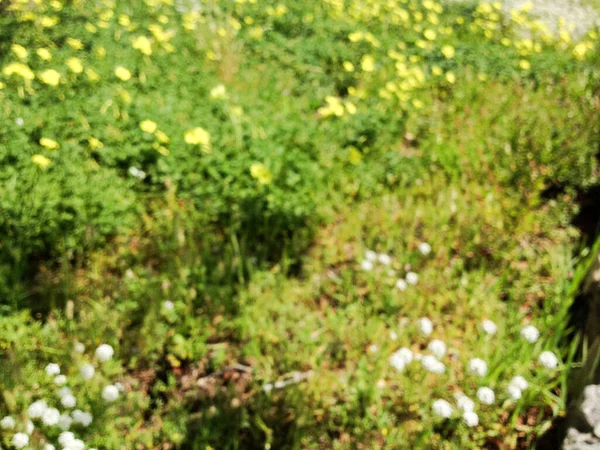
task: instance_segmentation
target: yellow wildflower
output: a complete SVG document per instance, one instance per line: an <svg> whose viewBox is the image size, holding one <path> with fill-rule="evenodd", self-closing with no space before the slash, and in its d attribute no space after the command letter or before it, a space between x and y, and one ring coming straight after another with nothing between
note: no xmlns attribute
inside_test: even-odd
<svg viewBox="0 0 600 450"><path fill-rule="evenodd" d="M350 33L348 37L351 42L357 42L363 39L364 38L364 34L361 32L352 32L354 33Z"/></svg>
<svg viewBox="0 0 600 450"><path fill-rule="evenodd" d="M50 61L52 58L52 56L50 52L47 48L38 48L36 51L37 55L43 60L46 61Z"/></svg>
<svg viewBox="0 0 600 450"><path fill-rule="evenodd" d="M101 141L94 137L89 137L88 140L89 145L90 149L94 150L95 149L102 148L105 146L104 145Z"/></svg>
<svg viewBox="0 0 600 450"><path fill-rule="evenodd" d="M48 69L38 74L38 77L42 82L51 86L56 86L59 84L61 76L60 73L53 69Z"/></svg>
<svg viewBox="0 0 600 450"><path fill-rule="evenodd" d="M269 169L265 165L261 163L253 163L250 168L250 172L252 177L258 180L259 184L268 184L272 182L273 176Z"/></svg>
<svg viewBox="0 0 600 450"><path fill-rule="evenodd" d="M441 68L438 66L433 66L431 70L432 74L435 76L439 76L443 73Z"/></svg>
<svg viewBox="0 0 600 450"><path fill-rule="evenodd" d="M227 96L226 87L222 84L220 84L211 89L210 94L210 98L213 99L225 99Z"/></svg>
<svg viewBox="0 0 600 450"><path fill-rule="evenodd" d="M141 122L140 121L139 127L140 125L141 130L147 133L153 134L157 129L157 124L153 121L149 120L145 120Z"/></svg>
<svg viewBox="0 0 600 450"><path fill-rule="evenodd" d="M72 72L78 74L82 72L83 70L83 66L82 62L78 58L72 57L73 58L69 58L66 62L66 64Z"/></svg>
<svg viewBox="0 0 600 450"><path fill-rule="evenodd" d="M0 89L4 89L6 85L2 82L0 82Z"/></svg>
<svg viewBox="0 0 600 450"><path fill-rule="evenodd" d="M447 72L445 76L448 83L453 84L456 82L456 77L454 73L450 71L448 72Z"/></svg>
<svg viewBox="0 0 600 450"><path fill-rule="evenodd" d="M426 29L423 34L425 38L431 41L435 40L437 36L437 34L434 30L430 29Z"/></svg>
<svg viewBox="0 0 600 450"><path fill-rule="evenodd" d="M97 30L96 26L88 22L85 25L86 30L91 33L95 33Z"/></svg>
<svg viewBox="0 0 600 450"><path fill-rule="evenodd" d="M85 69L85 72L89 80L93 82L100 80L100 76L93 70L88 68L89 69Z"/></svg>
<svg viewBox="0 0 600 450"><path fill-rule="evenodd" d="M106 49L103 47L99 47L96 49L96 53L97 57L101 59L105 57L107 52L106 53Z"/></svg>
<svg viewBox="0 0 600 450"><path fill-rule="evenodd" d="M22 59L26 59L28 55L28 52L26 48L18 44L14 44L11 46L11 50L16 54L18 58Z"/></svg>
<svg viewBox="0 0 600 450"><path fill-rule="evenodd" d="M362 154L356 147L352 146L351 146L347 149L349 149L348 160L351 164L356 165L360 163L362 159L363 155Z"/></svg>
<svg viewBox="0 0 600 450"><path fill-rule="evenodd" d="M18 75L27 80L33 80L35 76L32 70L25 64L16 62L10 64L2 69L5 76Z"/></svg>
<svg viewBox="0 0 600 450"><path fill-rule="evenodd" d="M152 48L150 40L145 36L138 36L133 42L132 44L133 48L138 50L143 54L148 56L152 54Z"/></svg>
<svg viewBox="0 0 600 450"><path fill-rule="evenodd" d="M529 61L523 59L519 61L519 67L524 70L529 70L531 67L531 65Z"/></svg>
<svg viewBox="0 0 600 450"><path fill-rule="evenodd" d="M444 45L441 50L444 56L448 59L450 59L454 57L455 55L455 49L453 46L449 45Z"/></svg>
<svg viewBox="0 0 600 450"><path fill-rule="evenodd" d="M31 157L32 162L41 168L44 168L50 165L51 161L50 159L40 154L36 154Z"/></svg>
<svg viewBox="0 0 600 450"><path fill-rule="evenodd" d="M373 72L375 69L375 61L372 55L365 55L361 60L361 67L363 71L368 72Z"/></svg>
<svg viewBox="0 0 600 450"><path fill-rule="evenodd" d="M128 27L131 23L129 16L125 15L120 15L118 19L119 24L124 27Z"/></svg>
<svg viewBox="0 0 600 450"><path fill-rule="evenodd" d="M357 110L357 107L351 102L346 102L345 105L345 107L349 114L353 115L356 114Z"/></svg>
<svg viewBox="0 0 600 450"><path fill-rule="evenodd" d="M195 128L185 132L184 139L187 144L194 145L200 145L203 151L207 153L211 153L211 139L210 135L207 131L200 127Z"/></svg>
<svg viewBox="0 0 600 450"><path fill-rule="evenodd" d="M41 145L47 149L51 150L55 150L59 148L60 146L57 142L49 138L41 138L39 141L40 145Z"/></svg>
<svg viewBox="0 0 600 450"><path fill-rule="evenodd" d="M84 48L84 44L78 39L72 38L67 38L66 42L72 49L76 50L80 50Z"/></svg>
<svg viewBox="0 0 600 450"><path fill-rule="evenodd" d="M49 28L55 26L59 21L58 17L54 17L44 16L40 21L40 25L45 28Z"/></svg>
<svg viewBox="0 0 600 450"><path fill-rule="evenodd" d="M120 79L123 81L127 81L131 79L131 72L125 68L121 66L117 66L115 70L115 75Z"/></svg>
<svg viewBox="0 0 600 450"><path fill-rule="evenodd" d="M157 138L160 143L167 143L171 140L170 139L163 131L159 130L158 129L155 133L156 138Z"/></svg>
<svg viewBox="0 0 600 450"><path fill-rule="evenodd" d="M343 64L344 70L348 72L354 72L355 68L353 64L351 62L347 61L346 60Z"/></svg>

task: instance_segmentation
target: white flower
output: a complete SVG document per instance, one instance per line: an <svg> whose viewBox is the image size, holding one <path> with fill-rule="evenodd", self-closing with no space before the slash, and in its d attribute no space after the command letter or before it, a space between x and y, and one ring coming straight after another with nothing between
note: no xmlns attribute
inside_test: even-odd
<svg viewBox="0 0 600 450"><path fill-rule="evenodd" d="M49 444L45 444L44 448L42 449L45 450L56 450L54 446L55 445Z"/></svg>
<svg viewBox="0 0 600 450"><path fill-rule="evenodd" d="M474 427L478 425L478 415L473 411L465 411L463 414L463 420L468 427Z"/></svg>
<svg viewBox="0 0 600 450"><path fill-rule="evenodd" d="M482 387L478 389L477 394L478 399L483 403L489 405L493 404L495 400L495 395L493 390L487 387Z"/></svg>
<svg viewBox="0 0 600 450"><path fill-rule="evenodd" d="M95 371L94 367L90 364L84 364L80 369L81 376L86 380L89 380L94 377Z"/></svg>
<svg viewBox="0 0 600 450"><path fill-rule="evenodd" d="M97 358L102 362L105 362L109 360L113 357L114 353L114 351L113 347L107 344L102 344L97 348L95 353Z"/></svg>
<svg viewBox="0 0 600 450"><path fill-rule="evenodd" d="M549 351L545 351L540 354L539 358L539 362L545 367L549 369L553 369L557 367L559 362L557 357L553 352Z"/></svg>
<svg viewBox="0 0 600 450"><path fill-rule="evenodd" d="M522 392L517 385L510 384L507 389L507 391L510 397L514 400L519 400L522 396Z"/></svg>
<svg viewBox="0 0 600 450"><path fill-rule="evenodd" d="M482 328L486 334L492 335L496 334L497 330L497 325L492 321L487 319L482 321Z"/></svg>
<svg viewBox="0 0 600 450"><path fill-rule="evenodd" d="M77 342L76 344L75 342L74 348L75 352L80 353L84 353L85 349L85 345L83 343Z"/></svg>
<svg viewBox="0 0 600 450"><path fill-rule="evenodd" d="M413 272L408 272L405 277L408 284L415 285L419 282L418 281L419 278L417 274Z"/></svg>
<svg viewBox="0 0 600 450"><path fill-rule="evenodd" d="M433 402L432 408L435 414L444 419L448 418L452 415L453 411L452 406L445 400L439 399Z"/></svg>
<svg viewBox="0 0 600 450"><path fill-rule="evenodd" d="M31 435L33 432L35 428L35 427L32 421L28 419L25 425L25 430L28 435Z"/></svg>
<svg viewBox="0 0 600 450"><path fill-rule="evenodd" d="M71 394L67 394L60 399L62 405L66 408L73 408L76 404L76 398Z"/></svg>
<svg viewBox="0 0 600 450"><path fill-rule="evenodd" d="M57 393L59 397L63 397L64 396L72 393L71 389L69 387L65 386L61 388L60 388Z"/></svg>
<svg viewBox="0 0 600 450"><path fill-rule="evenodd" d="M67 377L65 375L61 374L59 375L57 375L54 379L54 383L59 386L60 386L64 385L67 381Z"/></svg>
<svg viewBox="0 0 600 450"><path fill-rule="evenodd" d="M379 348L378 347L376 344L372 344L368 346L368 350L370 353L374 353L377 352Z"/></svg>
<svg viewBox="0 0 600 450"><path fill-rule="evenodd" d="M49 363L45 368L46 373L51 376L60 374L60 368L58 364L54 363Z"/></svg>
<svg viewBox="0 0 600 450"><path fill-rule="evenodd" d="M398 338L398 334L396 332L392 331L390 331L389 336L392 341L396 341Z"/></svg>
<svg viewBox="0 0 600 450"><path fill-rule="evenodd" d="M432 355L427 355L422 357L421 362L424 368L428 371L432 373L441 374L445 372L445 365Z"/></svg>
<svg viewBox="0 0 600 450"><path fill-rule="evenodd" d="M371 271L373 268L373 264L371 261L367 260L363 260L361 263L361 269L365 271Z"/></svg>
<svg viewBox="0 0 600 450"><path fill-rule="evenodd" d="M428 255L431 251L431 247L428 243L424 242L420 244L419 244L418 248L422 255Z"/></svg>
<svg viewBox="0 0 600 450"><path fill-rule="evenodd" d="M60 413L57 409L53 408L47 408L43 415L42 416L42 421L44 425L51 426L57 425L59 421L60 417Z"/></svg>
<svg viewBox="0 0 600 450"><path fill-rule="evenodd" d="M378 255L378 261L382 264L387 265L391 264L392 260L390 256L386 254L383 253Z"/></svg>
<svg viewBox="0 0 600 450"><path fill-rule="evenodd" d="M273 389L273 385L272 383L268 383L263 386L263 391L267 393L271 391Z"/></svg>
<svg viewBox="0 0 600 450"><path fill-rule="evenodd" d="M430 319L424 317L424 318L419 319L419 326L421 333L427 336L431 334L433 330L433 324Z"/></svg>
<svg viewBox="0 0 600 450"><path fill-rule="evenodd" d="M129 173L133 176L139 179L143 179L146 177L146 173L143 171L133 166L129 168Z"/></svg>
<svg viewBox="0 0 600 450"><path fill-rule="evenodd" d="M93 417L91 413L85 412L78 409L77 409L72 412L72 417L75 422L81 424L85 427L89 426L92 423Z"/></svg>
<svg viewBox="0 0 600 450"><path fill-rule="evenodd" d="M72 423L72 419L71 418L67 413L63 413L60 417L58 424L59 428L63 430L68 430L70 427Z"/></svg>
<svg viewBox="0 0 600 450"><path fill-rule="evenodd" d="M83 450L85 449L85 445L83 441L79 439L74 439L66 446L65 446L63 450Z"/></svg>
<svg viewBox="0 0 600 450"><path fill-rule="evenodd" d="M171 311L174 309L174 303L172 301L168 300L166 300L163 304L164 308Z"/></svg>
<svg viewBox="0 0 600 450"><path fill-rule="evenodd" d="M15 119L15 121L18 126L22 126L24 125L24 121L23 118L19 117Z"/></svg>
<svg viewBox="0 0 600 450"><path fill-rule="evenodd" d="M12 443L15 448L20 449L26 447L29 443L29 437L27 434L23 433L17 433L13 436L12 441Z"/></svg>
<svg viewBox="0 0 600 450"><path fill-rule="evenodd" d="M521 331L521 336L525 338L528 342L533 343L535 343L538 339L540 335L539 331L538 330L535 326L531 325L526 325Z"/></svg>
<svg viewBox="0 0 600 450"><path fill-rule="evenodd" d="M436 357L441 359L446 353L447 349L447 348L446 344L442 341L438 339L434 339L429 343L428 348Z"/></svg>
<svg viewBox="0 0 600 450"><path fill-rule="evenodd" d="M367 261L374 262L377 260L377 253L371 250L366 250L365 254L365 258Z"/></svg>
<svg viewBox="0 0 600 450"><path fill-rule="evenodd" d="M69 446L68 445L75 440L75 435L71 432L65 431L59 434L58 441L63 447Z"/></svg>
<svg viewBox="0 0 600 450"><path fill-rule="evenodd" d="M389 360L390 363L396 370L401 371L410 363L412 362L413 358L413 354L411 350L405 347L398 350L392 354Z"/></svg>
<svg viewBox="0 0 600 450"><path fill-rule="evenodd" d="M461 393L456 393L455 396L458 408L462 411L465 412L473 411L475 406L475 403L468 397L465 394Z"/></svg>
<svg viewBox="0 0 600 450"><path fill-rule="evenodd" d="M395 286L398 290L403 291L404 291L407 289L408 285L406 281L402 279L398 279L395 284Z"/></svg>
<svg viewBox="0 0 600 450"><path fill-rule="evenodd" d="M27 412L29 418L38 418L42 417L43 414L47 408L47 406L46 402L42 400L38 400L31 404L28 409Z"/></svg>
<svg viewBox="0 0 600 450"><path fill-rule="evenodd" d="M516 376L511 379L510 384L511 385L515 386L521 390L524 390L528 388L528 383L523 376Z"/></svg>
<svg viewBox="0 0 600 450"><path fill-rule="evenodd" d="M469 365L469 371L479 376L484 376L487 374L487 370L488 370L486 362L479 358L474 358L469 361L468 367Z"/></svg>
<svg viewBox="0 0 600 450"><path fill-rule="evenodd" d="M118 399L119 395L119 391L117 387L113 385L107 385L109 386L105 386L102 392L102 398L107 402L112 402Z"/></svg>
<svg viewBox="0 0 600 450"><path fill-rule="evenodd" d="M7 430L8 429L12 429L14 428L16 423L14 419L10 416L4 416L0 421L0 428Z"/></svg>

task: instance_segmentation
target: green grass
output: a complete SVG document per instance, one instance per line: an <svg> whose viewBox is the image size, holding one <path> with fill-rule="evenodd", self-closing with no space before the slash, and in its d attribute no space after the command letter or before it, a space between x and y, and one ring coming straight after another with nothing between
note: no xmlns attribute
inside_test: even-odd
<svg viewBox="0 0 600 450"><path fill-rule="evenodd" d="M59 2L38 5L4 2L0 23L0 233L7 237L0 246L0 415L15 418L15 429L2 429L0 444L12 450L14 433L25 431L29 405L40 398L64 413L54 378L43 371L48 363L58 362L80 409L93 413L92 425L71 424L70 429L90 447L99 449L372 448L529 448L565 411L567 379L579 353L569 325L569 308L587 260L571 222L577 211L576 194L598 184L598 40L594 30L577 42L543 33L524 12L506 23L497 5L458 3L443 6L431 1L205 2L201 14L180 12L169 1ZM419 360L434 338L446 343L443 374L430 373ZM58 440L62 429L33 418L32 449ZM475 401L479 424L468 427L455 403L460 391ZM393 367L389 357L404 346L416 357L403 371ZM517 374L529 382L520 399L512 399L506 389ZM369 250L390 256L390 264L376 263L371 271L361 268ZM119 382L122 388L118 400L109 404L101 397L105 386ZM93 352L103 342L116 350L113 360L101 363ZM452 416L443 420L431 407L440 398L453 406ZM527 323L538 327L541 338L532 344L520 335ZM478 377L468 369L473 357L487 362L487 373ZM554 351L560 363L548 369L538 359L543 351ZM61 74L56 87L42 82L41 73L52 68ZM476 399L480 386L496 391L492 406ZM83 363L94 364L97 373L87 381L78 372ZM412 271L419 280L400 291L395 285ZM429 318L434 326L431 336L420 332L419 319ZM133 46L140 35L149 38L151 53ZM498 326L497 334L487 335L481 327L486 318ZM201 127L202 143L189 142L189 131ZM65 63L76 56L84 71L77 74ZM121 80L114 70L123 65L132 78ZM39 47L50 49L52 61L37 56ZM41 138L56 140L57 149L42 145ZM162 134L139 124L150 119ZM520 37L522 26L531 32L531 40ZM418 249L425 242L432 247L427 255Z"/></svg>

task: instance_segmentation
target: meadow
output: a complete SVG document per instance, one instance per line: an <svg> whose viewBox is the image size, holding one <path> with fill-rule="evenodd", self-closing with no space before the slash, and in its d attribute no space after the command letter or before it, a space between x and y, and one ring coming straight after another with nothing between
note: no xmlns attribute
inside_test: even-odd
<svg viewBox="0 0 600 450"><path fill-rule="evenodd" d="M432 0L120 0L2 0L0 10L0 449L63 449L517 449L529 448L565 414L569 372L583 363L577 334L568 314L589 260L591 242L573 225L580 196L599 183L600 58L598 29L575 33L573 24L561 19L554 30L531 13L531 4L506 11L500 2L441 2Z"/></svg>

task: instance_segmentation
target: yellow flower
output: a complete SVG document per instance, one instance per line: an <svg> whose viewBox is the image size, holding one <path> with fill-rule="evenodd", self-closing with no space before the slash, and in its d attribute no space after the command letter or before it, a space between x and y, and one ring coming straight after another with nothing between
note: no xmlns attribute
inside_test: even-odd
<svg viewBox="0 0 600 450"><path fill-rule="evenodd" d="M448 59L450 59L454 57L455 55L455 49L453 46L449 45L444 45L441 50L444 56Z"/></svg>
<svg viewBox="0 0 600 450"><path fill-rule="evenodd" d="M582 60L584 59L586 54L590 48L593 48L593 44L585 42L581 42L576 45L575 46L573 50L573 54L577 60Z"/></svg>
<svg viewBox="0 0 600 450"><path fill-rule="evenodd" d="M26 48L18 44L14 44L11 46L11 50L16 54L18 58L22 59L26 59L28 55L28 52Z"/></svg>
<svg viewBox="0 0 600 450"><path fill-rule="evenodd" d="M89 137L88 139L89 147L93 150L98 148L102 148L105 146L104 145L101 141L94 137Z"/></svg>
<svg viewBox="0 0 600 450"><path fill-rule="evenodd" d="M59 21L58 17L53 17L43 16L40 22L41 26L45 28L49 28L55 26Z"/></svg>
<svg viewBox="0 0 600 450"><path fill-rule="evenodd" d="M429 40L432 41L436 39L437 35L437 34L434 30L428 29L427 28L424 32L424 37Z"/></svg>
<svg viewBox="0 0 600 450"><path fill-rule="evenodd" d="M346 60L343 64L344 70L348 72L354 72L355 68L353 64L351 62L347 61Z"/></svg>
<svg viewBox="0 0 600 450"><path fill-rule="evenodd" d="M128 27L131 23L129 16L125 15L120 15L118 19L119 24L124 27Z"/></svg>
<svg viewBox="0 0 600 450"><path fill-rule="evenodd" d="M120 79L123 81L127 81L131 79L131 72L125 68L121 66L117 66L115 70L115 75Z"/></svg>
<svg viewBox="0 0 600 450"><path fill-rule="evenodd" d="M186 131L184 137L186 143L193 145L200 145L203 151L207 153L211 153L211 139L210 135L207 131L200 127L196 127L196 128Z"/></svg>
<svg viewBox="0 0 600 450"><path fill-rule="evenodd" d="M323 117L327 117L333 115L340 117L344 114L344 108L339 98L331 96L327 96L326 99L327 105L322 107L317 110Z"/></svg>
<svg viewBox="0 0 600 450"><path fill-rule="evenodd" d="M4 89L5 88L5 84L2 82L0 82L0 89Z"/></svg>
<svg viewBox="0 0 600 450"><path fill-rule="evenodd" d="M432 74L435 76L439 76L443 73L441 68L438 66L433 66L431 70Z"/></svg>
<svg viewBox="0 0 600 450"><path fill-rule="evenodd" d="M41 138L39 141L40 145L41 145L47 149L51 150L55 150L59 148L60 146L57 142L49 138Z"/></svg>
<svg viewBox="0 0 600 450"><path fill-rule="evenodd" d="M61 76L60 73L53 69L48 69L38 74L38 77L42 82L51 86L56 86L59 84Z"/></svg>
<svg viewBox="0 0 600 450"><path fill-rule="evenodd" d="M50 159L40 154L36 154L31 157L32 162L41 168L44 168L50 165L51 161Z"/></svg>
<svg viewBox="0 0 600 450"><path fill-rule="evenodd" d="M529 70L531 67L531 65L529 61L525 60L520 60L519 63L519 67L524 70Z"/></svg>
<svg viewBox="0 0 600 450"><path fill-rule="evenodd" d="M221 84L220 84L210 90L210 98L213 99L225 99L227 96L227 94L225 86Z"/></svg>
<svg viewBox="0 0 600 450"><path fill-rule="evenodd" d="M67 38L66 42L72 49L76 50L80 50L84 48L84 44L79 40L74 38Z"/></svg>
<svg viewBox="0 0 600 450"><path fill-rule="evenodd" d="M143 54L148 56L152 54L152 49L150 40L147 37L143 36L138 36L133 42L132 44L133 48L138 50Z"/></svg>
<svg viewBox="0 0 600 450"><path fill-rule="evenodd" d="M354 33L350 33L348 37L351 42L357 42L363 39L364 38L364 34L361 32L352 32Z"/></svg>
<svg viewBox="0 0 600 450"><path fill-rule="evenodd" d="M126 90L122 90L120 93L120 97L122 101L128 104L131 103L131 97L130 93Z"/></svg>
<svg viewBox="0 0 600 450"><path fill-rule="evenodd" d="M36 51L37 54L42 60L49 61L52 59L52 56L50 52L47 48L38 48Z"/></svg>
<svg viewBox="0 0 600 450"><path fill-rule="evenodd" d="M33 72L26 64L16 62L10 64L2 69L5 76L10 76L16 74L27 80L33 80L35 76Z"/></svg>
<svg viewBox="0 0 600 450"><path fill-rule="evenodd" d="M261 163L253 163L250 168L250 172L252 177L258 180L259 184L268 184L272 182L273 176L269 169Z"/></svg>
<svg viewBox="0 0 600 450"><path fill-rule="evenodd" d="M375 61L372 55L364 55L361 61L361 67L363 71L368 72L373 72L375 69Z"/></svg>
<svg viewBox="0 0 600 450"><path fill-rule="evenodd" d="M356 114L357 110L357 108L354 104L354 103L348 101L348 102L345 103L345 107L349 114L353 115Z"/></svg>
<svg viewBox="0 0 600 450"><path fill-rule="evenodd" d="M86 30L91 33L95 33L97 30L96 26L95 26L89 22L85 24L85 26Z"/></svg>
<svg viewBox="0 0 600 450"><path fill-rule="evenodd" d="M105 57L107 52L106 53L106 49L103 47L99 47L96 49L96 53L97 57L101 59Z"/></svg>
<svg viewBox="0 0 600 450"><path fill-rule="evenodd" d="M153 121L149 120L145 120L141 122L140 121L139 127L140 125L141 130L147 133L153 134L157 129L157 124Z"/></svg>
<svg viewBox="0 0 600 450"><path fill-rule="evenodd" d="M100 76L93 70L88 68L89 69L85 69L85 72L89 80L93 82L100 80Z"/></svg>
<svg viewBox="0 0 600 450"><path fill-rule="evenodd" d="M248 35L253 39L255 40L259 40L263 37L264 30L261 26L255 26L249 29Z"/></svg>
<svg viewBox="0 0 600 450"><path fill-rule="evenodd" d="M81 61L77 58L72 57L74 58L69 58L66 62L66 64L70 69L73 73L80 74L83 70L83 65Z"/></svg>
<svg viewBox="0 0 600 450"><path fill-rule="evenodd" d="M456 82L456 77L454 73L450 71L448 72L447 72L445 76L448 83L453 84Z"/></svg>
<svg viewBox="0 0 600 450"><path fill-rule="evenodd" d="M157 130L155 133L156 138L157 138L160 143L168 143L170 140L167 134L160 130Z"/></svg>
<svg viewBox="0 0 600 450"><path fill-rule="evenodd" d="M347 149L349 149L348 160L351 164L356 165L360 163L363 157L362 153L355 147L351 146Z"/></svg>

